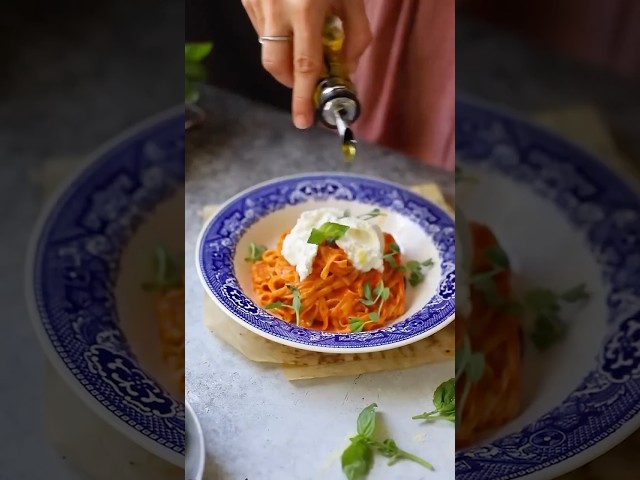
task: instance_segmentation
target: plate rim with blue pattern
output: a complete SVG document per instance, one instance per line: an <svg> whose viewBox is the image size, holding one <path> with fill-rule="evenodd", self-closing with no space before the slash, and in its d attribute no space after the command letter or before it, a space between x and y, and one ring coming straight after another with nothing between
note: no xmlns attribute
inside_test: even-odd
<svg viewBox="0 0 640 480"><path fill-rule="evenodd" d="M86 162L61 183L40 212L29 242L25 275L25 295L30 318L40 344L55 370L80 398L103 420L147 450L180 467L185 463L185 415L184 402L175 398L139 366L118 324L117 311L112 293L117 275L119 254L146 214L184 183L184 106L177 106L140 122L104 144L88 157ZM124 374L135 380L136 393L152 392L158 399L153 403L137 402L134 395L125 395L109 366L114 360L118 360ZM127 205L120 203L116 213L126 215L126 222L114 217L96 197L101 191L103 199L126 198Z"/></svg>
<svg viewBox="0 0 640 480"><path fill-rule="evenodd" d="M620 264L608 267L601 272L607 280L608 314L613 317L627 307L636 312L615 321L608 319L609 330L594 361L594 367L562 402L522 429L456 452L456 480L499 480L555 478L584 464L616 445L640 427L640 326L640 308L633 309L631 302L640 303L640 286L629 283L640 274L638 266ZM487 168L531 189L540 197L553 202L574 226L584 230L592 251L607 245L619 248L624 259L630 253L620 240L626 235L638 242L639 228L631 223L621 224L615 229L605 223L612 220L614 212L635 212L636 218L640 209L640 194L632 185L590 153L546 128L535 125L513 112L468 97L456 99L456 154L465 164ZM593 192L592 202L603 209L604 217L600 222L591 224L566 205L567 195L578 198L574 191L560 189L551 177L539 174L545 156L553 161L544 162L544 168L567 168L578 177L601 187ZM602 399L616 397L617 401L603 407ZM616 360L627 362L625 367L616 368ZM626 300L615 297L622 292L629 294ZM612 276L621 269L629 275ZM630 338L630 342L626 351L622 344Z"/></svg>
<svg viewBox="0 0 640 480"><path fill-rule="evenodd" d="M330 353L363 353L396 348L430 336L453 321L455 310L455 244L454 225L452 216L433 202L401 185L374 177L351 173L315 172L280 177L263 182L242 191L225 202L205 223L199 234L195 251L196 269L206 293L225 313L250 331L276 342L299 349ZM280 319L260 307L244 293L234 273L235 247L246 230L257 221L275 210L311 200L323 200L327 199L355 201L384 209L392 209L401 215L408 216L422 227L432 229L430 236L439 252L442 265L442 273L436 293L422 309L401 322L368 332L352 333L323 332L293 325ZM226 228L225 222L233 222L233 228Z"/></svg>

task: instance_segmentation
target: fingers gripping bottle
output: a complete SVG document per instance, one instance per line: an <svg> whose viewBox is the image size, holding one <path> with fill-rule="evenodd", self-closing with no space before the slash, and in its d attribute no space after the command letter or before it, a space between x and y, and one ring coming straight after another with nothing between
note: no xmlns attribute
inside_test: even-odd
<svg viewBox="0 0 640 480"><path fill-rule="evenodd" d="M329 16L325 22L323 33L323 50L325 66L325 75L319 80L314 96L317 120L330 129L337 130L341 139L342 151L346 160L350 161L355 157L357 143L352 133L351 126L358 118L360 114L360 103L357 97L354 86L342 61L342 47L344 39L344 33L340 19L334 16Z"/></svg>

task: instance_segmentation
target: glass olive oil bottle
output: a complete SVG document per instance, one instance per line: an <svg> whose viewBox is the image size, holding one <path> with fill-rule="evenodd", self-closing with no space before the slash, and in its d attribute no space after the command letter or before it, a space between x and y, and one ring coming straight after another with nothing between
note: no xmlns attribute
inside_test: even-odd
<svg viewBox="0 0 640 480"><path fill-rule="evenodd" d="M344 33L340 19L334 16L329 16L326 20L323 31L323 51L326 70L324 75L319 81L315 91L314 100L318 120L327 127L338 131L342 142L342 151L346 160L350 161L355 157L357 144L350 127L356 121L360 114L360 103L357 97L354 86L342 61L342 48L344 40Z"/></svg>

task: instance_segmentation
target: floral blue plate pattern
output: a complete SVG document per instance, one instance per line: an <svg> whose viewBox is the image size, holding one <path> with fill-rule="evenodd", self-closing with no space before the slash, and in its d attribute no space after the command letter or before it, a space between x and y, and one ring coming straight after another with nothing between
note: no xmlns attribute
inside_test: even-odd
<svg viewBox="0 0 640 480"><path fill-rule="evenodd" d="M196 263L204 285L211 297L237 321L268 337L299 348L333 352L391 348L411 341L443 327L451 318L455 310L455 242L453 219L436 205L420 196L400 186L378 179L354 175L319 173L280 178L254 187L229 200L208 223L202 231L196 251ZM234 259L238 242L248 228L262 218L280 209L306 202L329 200L355 202L393 211L419 225L433 241L441 261L441 275L435 295L416 313L397 323L374 331L348 334L311 330L283 321L261 308L246 295L235 276ZM274 226L277 230L283 226Z"/></svg>
<svg viewBox="0 0 640 480"><path fill-rule="evenodd" d="M562 403L519 431L482 445L459 451L456 456L456 480L504 480L520 478L551 478L585 462L614 445L640 425L640 200L636 193L604 165L584 152L552 134L507 114L476 104L458 101L456 107L456 152L462 161L472 166L480 166L510 178L556 206L571 224L582 232L601 268L601 274L607 286L607 334L593 363L593 368Z"/></svg>
<svg viewBox="0 0 640 480"><path fill-rule="evenodd" d="M121 252L129 239L151 210L184 182L184 114L174 111L152 120L117 139L97 153L92 162L65 185L42 217L32 242L27 275L27 295L37 333L46 352L57 370L102 418L139 443L177 465L184 464L185 442L185 404L176 400L140 367L120 329L114 294Z"/></svg>

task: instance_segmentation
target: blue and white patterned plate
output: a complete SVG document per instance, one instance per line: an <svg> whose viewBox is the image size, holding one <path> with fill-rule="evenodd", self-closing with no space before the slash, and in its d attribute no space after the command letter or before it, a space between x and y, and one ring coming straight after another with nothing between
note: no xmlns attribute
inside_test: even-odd
<svg viewBox="0 0 640 480"><path fill-rule="evenodd" d="M237 195L224 204L202 229L196 251L196 264L205 290L224 312L249 330L279 343L307 350L338 353L369 352L399 347L429 336L445 326L452 320L455 309L455 240L453 219L436 205L420 196L398 185L377 179L355 175L319 173L280 178L258 185ZM296 326L280 319L258 306L251 286L250 265L244 259L251 241L274 248L281 231L293 226L302 211L322 207L336 207L348 209L354 216L378 207L388 215L378 218L382 229L393 234L405 257L418 260L433 259L435 266L426 272L426 280L416 288L407 287L407 313L388 326L374 331L348 334L318 331Z"/></svg>
<svg viewBox="0 0 640 480"><path fill-rule="evenodd" d="M27 297L38 336L47 355L60 374L103 419L144 447L179 466L184 465L185 443L185 403L176 399L142 368L122 330L115 293L123 250L153 210L184 182L184 116L182 107L149 121L117 138L94 155L91 162L62 187L42 216L32 241L27 272Z"/></svg>
<svg viewBox="0 0 640 480"><path fill-rule="evenodd" d="M487 223L493 228L511 260L517 278L530 280L533 286L544 286L556 289L585 282L592 296L586 308L573 318L567 338L546 353L538 354L529 347L524 360L524 409L520 416L487 441L458 452L456 456L456 480L550 479L576 468L608 450L640 426L640 201L637 191L597 160L559 137L512 116L484 106L458 101L456 108L456 148L460 163L477 181L468 186L468 198L461 184L457 192L457 202L470 217Z"/></svg>

